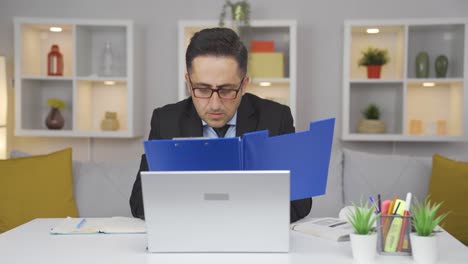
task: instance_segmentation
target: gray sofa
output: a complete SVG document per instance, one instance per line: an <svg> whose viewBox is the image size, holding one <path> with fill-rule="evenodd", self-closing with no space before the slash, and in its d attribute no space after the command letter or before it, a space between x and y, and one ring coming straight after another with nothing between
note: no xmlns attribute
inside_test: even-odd
<svg viewBox="0 0 468 264"><path fill-rule="evenodd" d="M427 194L431 172L432 157L428 158L393 155L382 155L346 150L332 152L326 195L314 198L313 206L310 217L337 216L340 209L352 202L359 202L360 198L366 199L371 195L375 196L379 193L385 198L389 199L396 195L404 199L409 190L420 200L424 199ZM87 217L131 216L128 202L135 177L139 164L139 160L99 163L75 161L73 165L74 183L74 193L80 216Z"/></svg>

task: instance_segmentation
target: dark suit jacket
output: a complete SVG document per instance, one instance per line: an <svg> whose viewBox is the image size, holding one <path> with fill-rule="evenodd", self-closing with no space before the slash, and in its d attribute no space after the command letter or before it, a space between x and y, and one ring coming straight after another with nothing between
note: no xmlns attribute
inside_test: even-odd
<svg viewBox="0 0 468 264"><path fill-rule="evenodd" d="M293 119L289 107L267 100L262 99L252 94L246 93L242 98L237 114L236 132L236 136L242 136L244 133L261 130L269 130L269 135L272 136L296 132L293 123ZM153 111L149 139L170 139L178 137L199 137L203 136L203 131L202 122L196 111L191 98L188 98L177 103L164 106ZM135 217L144 218L144 211L143 207L140 171L148 171L148 167L145 155L142 156L140 168L135 181L130 199L130 204L132 213ZM308 198L291 202L290 221L294 222L306 216L310 211L312 204L312 200Z"/></svg>

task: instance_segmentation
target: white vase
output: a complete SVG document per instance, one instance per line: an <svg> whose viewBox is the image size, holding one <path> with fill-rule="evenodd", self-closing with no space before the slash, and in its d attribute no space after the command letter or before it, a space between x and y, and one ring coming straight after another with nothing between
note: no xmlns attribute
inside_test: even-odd
<svg viewBox="0 0 468 264"><path fill-rule="evenodd" d="M413 259L415 264L432 264L436 263L438 259L437 236L435 235L425 237L417 235L417 233L411 233L410 236L411 244Z"/></svg>
<svg viewBox="0 0 468 264"><path fill-rule="evenodd" d="M350 237L352 252L355 263L360 264L374 263L374 260L376 255L377 237L377 233L374 233L366 235L362 235L351 233Z"/></svg>

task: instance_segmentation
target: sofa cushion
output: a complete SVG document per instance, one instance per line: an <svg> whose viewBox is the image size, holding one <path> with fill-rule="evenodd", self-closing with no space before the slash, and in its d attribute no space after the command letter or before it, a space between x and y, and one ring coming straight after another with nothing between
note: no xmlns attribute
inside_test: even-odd
<svg viewBox="0 0 468 264"><path fill-rule="evenodd" d="M468 192L468 162L461 162L452 160L437 154L433 156L432 175L430 181L429 192L432 202L443 202L440 209L441 213L445 212L449 212L449 213L443 224L444 229L457 239L468 245L468 196L466 195Z"/></svg>
<svg viewBox="0 0 468 264"><path fill-rule="evenodd" d="M344 170L343 175L345 204L358 203L361 198L367 200L369 196L376 197L379 193L383 199L391 199L396 195L401 199L405 199L407 192L412 192L413 196L420 200L424 200L427 195L431 173L431 158L396 155L373 154L362 152L353 151L348 149L344 149Z"/></svg>
<svg viewBox="0 0 468 264"><path fill-rule="evenodd" d="M74 188L79 214L82 217L100 217L123 216L132 216L130 211L129 200L132 188L139 166L139 160L131 160L127 161L91 162L74 161Z"/></svg>
<svg viewBox="0 0 468 264"><path fill-rule="evenodd" d="M4 160L0 160L0 233L37 218L72 217L78 216L76 205L73 194L72 181L72 150L69 148L64 150L45 155L35 156Z"/></svg>

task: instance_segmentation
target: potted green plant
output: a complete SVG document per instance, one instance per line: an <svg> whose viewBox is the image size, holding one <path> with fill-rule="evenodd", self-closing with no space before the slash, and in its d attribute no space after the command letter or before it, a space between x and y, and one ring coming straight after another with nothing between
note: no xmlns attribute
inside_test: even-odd
<svg viewBox="0 0 468 264"><path fill-rule="evenodd" d="M381 49L370 46L367 49L362 51L362 56L357 64L360 66L367 66L367 78L380 78L381 71L382 65L387 64L390 60L388 55L388 51L385 49Z"/></svg>
<svg viewBox="0 0 468 264"><path fill-rule="evenodd" d="M448 213L439 214L438 212L442 204L435 202L433 204L428 196L423 203L415 201L412 212L413 216L412 223L416 232L410 234L413 259L417 264L422 263L427 264L436 263L438 258L437 237L434 229L444 220Z"/></svg>
<svg viewBox="0 0 468 264"><path fill-rule="evenodd" d="M223 6L222 9L219 20L219 26L222 27L225 25L226 9L230 8L232 21L238 26L249 26L250 24L250 6L249 1L245 0L234 2L227 0Z"/></svg>
<svg viewBox="0 0 468 264"><path fill-rule="evenodd" d="M50 129L62 129L64 125L65 121L59 109L63 109L67 106L63 100L56 98L51 98L47 100L47 105L51 108L47 116L45 121L45 125Z"/></svg>
<svg viewBox="0 0 468 264"><path fill-rule="evenodd" d="M366 202L364 205L361 200L359 208L356 204L353 204L353 211L348 214L348 220L351 224L353 228L354 232L350 234L351 245L352 249L353 258L359 263L372 263L376 253L377 239L377 232L375 232L374 225L378 217L378 214L374 214L374 207Z"/></svg>
<svg viewBox="0 0 468 264"><path fill-rule="evenodd" d="M361 119L358 125L358 132L361 133L371 133L369 134L378 133L385 133L386 128L384 122L380 120L381 111L379 107L374 103L370 103L366 108L361 111L363 115L364 119Z"/></svg>

